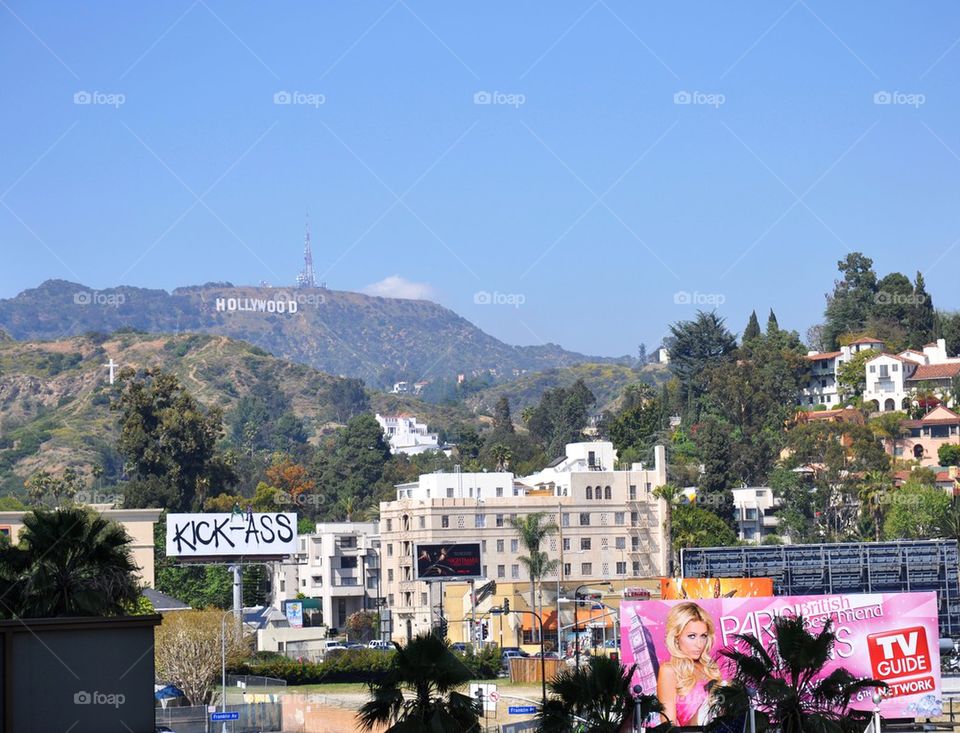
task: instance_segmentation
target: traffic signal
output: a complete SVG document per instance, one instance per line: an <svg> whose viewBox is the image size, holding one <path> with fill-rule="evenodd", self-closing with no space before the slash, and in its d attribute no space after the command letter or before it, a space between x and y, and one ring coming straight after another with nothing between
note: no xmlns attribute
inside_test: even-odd
<svg viewBox="0 0 960 733"><path fill-rule="evenodd" d="M486 641L489 637L489 628L487 622L481 622L481 632L480 641Z"/></svg>
<svg viewBox="0 0 960 733"><path fill-rule="evenodd" d="M438 625L438 633L441 638L446 638L448 633L448 623L445 619L441 619Z"/></svg>
<svg viewBox="0 0 960 733"><path fill-rule="evenodd" d="M502 606L503 613L510 613L510 602L508 598L504 598Z"/></svg>

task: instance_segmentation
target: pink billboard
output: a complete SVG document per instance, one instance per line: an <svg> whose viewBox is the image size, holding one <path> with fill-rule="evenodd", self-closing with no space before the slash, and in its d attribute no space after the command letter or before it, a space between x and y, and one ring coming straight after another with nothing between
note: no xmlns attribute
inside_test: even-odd
<svg viewBox="0 0 960 733"><path fill-rule="evenodd" d="M857 677L880 679L890 686L879 709L884 718L910 718L940 714L942 701L940 671L937 597L935 592L705 599L693 601L675 600L622 601L621 605L621 657L624 665L638 664L632 685L639 684L648 695L661 688L678 725L701 725L708 722L710 684L722 684L731 677L731 663L719 652L734 647L736 634L754 635L768 648L773 641L772 619L782 615L802 615L811 622L811 630L816 632L830 618L837 638L833 660L825 667L824 675L841 666ZM708 679L694 677L678 687L676 670L691 660L698 660ZM872 691L866 689L851 707L873 711ZM661 674L660 665L670 661L665 674Z"/></svg>

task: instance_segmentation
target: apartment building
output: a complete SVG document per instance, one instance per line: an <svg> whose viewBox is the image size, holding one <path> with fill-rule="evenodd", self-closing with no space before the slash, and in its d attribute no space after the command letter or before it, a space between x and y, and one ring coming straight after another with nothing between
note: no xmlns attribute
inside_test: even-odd
<svg viewBox="0 0 960 733"><path fill-rule="evenodd" d="M442 450L449 455L451 451L448 447L440 445L437 433L430 433L427 424L419 422L415 416L404 414L383 416L376 413L375 418L383 430L392 454L402 453L408 455L414 455L428 451Z"/></svg>
<svg viewBox="0 0 960 733"><path fill-rule="evenodd" d="M773 490L769 487L745 487L732 490L733 500L738 528L738 538L742 541L760 543L765 536L776 533L779 523L779 519L774 513L775 508L781 504L781 500L774 497Z"/></svg>
<svg viewBox="0 0 960 733"><path fill-rule="evenodd" d="M616 469L616 452L608 441L567 444L564 456L533 476L516 478L511 472L481 473L438 473L422 475L417 482L397 486L397 499L380 505L383 591L394 617L394 638L401 640L429 629L441 601L439 585L414 580L413 550L416 543L480 541L485 579L521 586L530 579L518 558L525 553L510 519L535 512L545 512L560 528L546 539L541 549L561 563L556 573L544 579L544 585L604 582L617 578L634 579L658 577L666 572L667 554L662 535L665 504L652 496L653 489L667 482L664 447L656 447L653 467L634 464L628 469ZM463 592L459 589L447 588L448 592Z"/></svg>
<svg viewBox="0 0 960 733"><path fill-rule="evenodd" d="M380 541L377 522L343 522L339 523L317 523L314 533L299 535L299 552L294 562L275 563L273 581L274 597L272 605L278 609L283 606L283 601L295 599L298 594L319 601L316 605L320 618L311 619L311 626L342 630L349 616L359 610L376 609L380 591Z"/></svg>
<svg viewBox="0 0 960 733"><path fill-rule="evenodd" d="M953 379L960 375L960 357L948 357L944 338L924 346L922 351L906 350L896 354L881 354L866 363L866 385L863 400L875 400L880 411L904 410L909 409L913 391L921 387L931 387L940 399L946 399L951 389Z"/></svg>

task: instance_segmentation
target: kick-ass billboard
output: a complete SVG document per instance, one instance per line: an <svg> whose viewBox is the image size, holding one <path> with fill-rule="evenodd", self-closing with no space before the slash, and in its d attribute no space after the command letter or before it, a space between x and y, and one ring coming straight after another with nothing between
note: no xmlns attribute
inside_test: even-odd
<svg viewBox="0 0 960 733"><path fill-rule="evenodd" d="M417 544L413 547L416 567L416 580L468 580L482 577L480 542L466 543Z"/></svg>
<svg viewBox="0 0 960 733"><path fill-rule="evenodd" d="M297 553L297 517L295 513L235 513L210 513L168 514L166 520L166 554L171 557L250 556L262 555L277 556Z"/></svg>
<svg viewBox="0 0 960 733"><path fill-rule="evenodd" d="M708 672L706 681L694 678L694 690L675 696L676 725L701 725L709 721L710 683L721 684L731 678L732 665L720 652L735 645L735 634L755 635L767 649L774 642L772 620L780 615L804 616L814 633L820 630L827 619L831 619L837 639L832 660L824 667L824 676L841 666L858 678L874 678L888 683L880 709L884 717L926 717L940 714L942 703L940 672L937 596L934 592L908 593L737 598L710 598L699 600L622 601L621 606L621 652L624 665L638 664L633 682L649 692L658 689L659 667L667 661L695 658L699 647L689 645L690 632L707 635L700 662ZM851 703L854 709L873 710L872 689L866 689Z"/></svg>

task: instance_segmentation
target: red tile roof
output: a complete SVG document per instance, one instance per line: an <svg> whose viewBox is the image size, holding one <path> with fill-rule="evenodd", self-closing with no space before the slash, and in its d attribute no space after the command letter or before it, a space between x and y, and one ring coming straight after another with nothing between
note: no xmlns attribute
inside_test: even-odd
<svg viewBox="0 0 960 733"><path fill-rule="evenodd" d="M960 361L954 363L926 365L919 365L914 374L907 380L912 382L929 380L944 379L948 379L960 374Z"/></svg>
<svg viewBox="0 0 960 733"><path fill-rule="evenodd" d="M901 362L908 363L913 365L917 365L917 362L895 354L889 353L879 353L877 356L867 360L866 364L872 362L878 358L883 357L888 357L892 358Z"/></svg>
<svg viewBox="0 0 960 733"><path fill-rule="evenodd" d="M831 359L838 357L842 355L842 351L836 351L834 352L825 352L808 355L805 357L811 360Z"/></svg>

